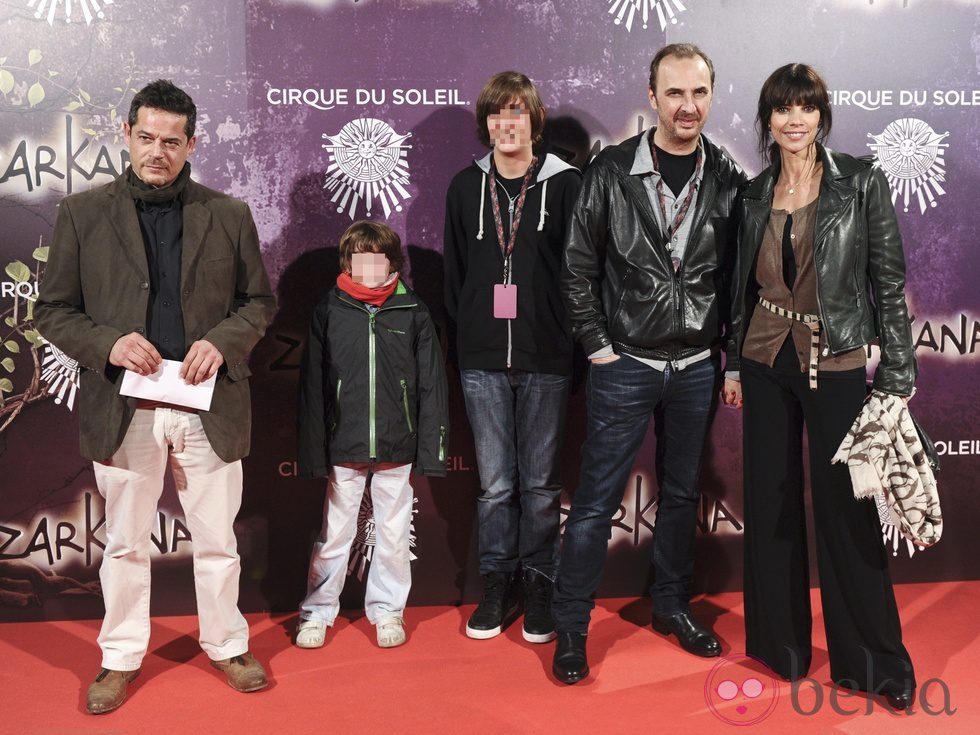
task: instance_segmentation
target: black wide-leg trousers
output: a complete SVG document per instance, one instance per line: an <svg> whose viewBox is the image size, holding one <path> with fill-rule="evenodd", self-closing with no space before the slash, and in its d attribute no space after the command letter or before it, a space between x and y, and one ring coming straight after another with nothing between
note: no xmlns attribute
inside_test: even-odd
<svg viewBox="0 0 980 735"><path fill-rule="evenodd" d="M744 419L745 575L744 588L747 653L763 661L779 675L791 680L806 676L811 660L811 618L802 454L803 426L807 428L818 573L832 680L869 692L914 687L912 663L902 641L901 627L874 502L854 499L847 466L830 461L861 408L866 395L864 369L819 373L817 391L812 391L791 350L782 349L772 368L749 360L741 361Z"/></svg>

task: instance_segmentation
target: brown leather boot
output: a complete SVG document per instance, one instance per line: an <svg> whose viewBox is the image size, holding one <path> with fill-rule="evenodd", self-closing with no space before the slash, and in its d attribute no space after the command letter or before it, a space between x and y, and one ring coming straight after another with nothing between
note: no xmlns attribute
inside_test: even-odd
<svg viewBox="0 0 980 735"><path fill-rule="evenodd" d="M241 655L218 661L212 660L210 665L225 672L229 686L237 691L246 693L261 690L268 686L266 671L250 652L246 652Z"/></svg>
<svg viewBox="0 0 980 735"><path fill-rule="evenodd" d="M131 671L119 671L103 669L87 690L87 711L92 714L104 714L117 708L125 701L128 683L134 680L140 673L139 669Z"/></svg>

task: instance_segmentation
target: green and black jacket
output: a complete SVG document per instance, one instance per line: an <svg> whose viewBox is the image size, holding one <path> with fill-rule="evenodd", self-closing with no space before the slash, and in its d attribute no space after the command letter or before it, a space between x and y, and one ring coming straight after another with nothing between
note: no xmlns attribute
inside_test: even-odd
<svg viewBox="0 0 980 735"><path fill-rule="evenodd" d="M298 415L298 476L308 478L327 476L332 465L354 462L383 462L415 465L417 473L444 477L448 439L448 391L441 348L428 309L413 291L401 284L377 311L335 287L315 309L301 369Z"/></svg>

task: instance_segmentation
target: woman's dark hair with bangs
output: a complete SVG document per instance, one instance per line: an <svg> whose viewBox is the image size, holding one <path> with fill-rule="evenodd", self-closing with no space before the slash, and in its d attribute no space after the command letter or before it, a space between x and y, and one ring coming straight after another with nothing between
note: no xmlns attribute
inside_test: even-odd
<svg viewBox="0 0 980 735"><path fill-rule="evenodd" d="M820 125L816 140L821 144L828 138L832 125L832 112L827 85L821 75L810 65L798 63L791 63L779 68L772 73L763 85L760 93L756 123L759 152L765 163L769 164L777 152L769 128L771 114L776 107L795 104L816 106L820 113Z"/></svg>

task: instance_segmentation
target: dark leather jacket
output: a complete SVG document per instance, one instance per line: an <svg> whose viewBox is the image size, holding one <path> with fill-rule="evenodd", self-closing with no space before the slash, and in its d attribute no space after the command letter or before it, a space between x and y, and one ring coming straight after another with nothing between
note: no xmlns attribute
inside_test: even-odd
<svg viewBox="0 0 980 735"><path fill-rule="evenodd" d="M911 394L917 371L905 295L905 261L899 228L885 175L871 157L859 159L818 145L823 167L814 233L814 257L820 318L829 349L836 355L878 341L882 356L875 374L874 387L882 391L904 396ZM742 341L747 328L745 314L751 314L756 259L770 213L779 165L769 167L741 189L738 208L738 260L733 301L733 326L735 338L730 346L726 369L736 369Z"/></svg>
<svg viewBox="0 0 980 735"><path fill-rule="evenodd" d="M694 222L682 266L676 274L641 176L630 174L641 135L603 149L586 171L583 186L569 226L562 275L562 293L575 336L589 355L611 344L616 352L654 359L669 360L687 358L719 343L730 312L728 305L730 274L734 263L735 243L729 220L734 207L737 186L747 180L741 169L726 153L702 136L705 159L703 177L695 206Z"/></svg>

